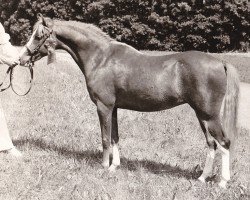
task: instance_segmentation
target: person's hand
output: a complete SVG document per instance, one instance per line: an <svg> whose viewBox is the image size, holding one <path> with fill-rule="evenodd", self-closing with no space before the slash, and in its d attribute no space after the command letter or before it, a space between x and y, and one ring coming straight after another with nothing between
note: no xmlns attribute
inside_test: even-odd
<svg viewBox="0 0 250 200"><path fill-rule="evenodd" d="M19 59L13 59L9 58L8 60L6 59L4 63L10 66L14 66L19 64L20 63Z"/></svg>
<svg viewBox="0 0 250 200"><path fill-rule="evenodd" d="M15 60L13 64L16 65L20 65L20 60L18 59L16 60Z"/></svg>

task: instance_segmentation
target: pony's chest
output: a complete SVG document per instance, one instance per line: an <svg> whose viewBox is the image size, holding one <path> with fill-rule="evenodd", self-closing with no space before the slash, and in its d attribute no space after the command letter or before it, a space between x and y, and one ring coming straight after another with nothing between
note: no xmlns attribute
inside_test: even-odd
<svg viewBox="0 0 250 200"><path fill-rule="evenodd" d="M104 71L100 71L96 73L94 73L86 79L87 87L90 97L92 100L92 101L96 103L99 100L106 101L108 104L111 98L112 99L114 92L114 87L112 78L111 74L109 74Z"/></svg>

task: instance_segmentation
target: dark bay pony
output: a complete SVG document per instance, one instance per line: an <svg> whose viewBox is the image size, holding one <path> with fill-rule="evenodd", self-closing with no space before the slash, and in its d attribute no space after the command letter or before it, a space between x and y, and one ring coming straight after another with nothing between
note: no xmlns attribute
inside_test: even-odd
<svg viewBox="0 0 250 200"><path fill-rule="evenodd" d="M195 112L205 136L209 149L203 172L199 179L202 183L211 174L216 150L222 154L222 177L219 185L225 188L227 182L230 178L229 153L230 145L234 140L237 130L236 126L237 118L239 87L239 81L237 73L234 67L215 58L207 54L195 51L174 54L170 55L152 56L140 52L130 46L112 39L95 26L89 24L72 21L59 21L44 17L39 14L39 19L34 28L33 34L28 42L21 52L20 60L23 65L33 56L38 54L38 59L42 56L48 55L49 59L53 57L55 49L64 49L69 53L78 65L85 76L87 88L91 99L96 105L101 127L103 150L103 160L102 165L112 171L120 164L120 159L118 147L118 141L117 108L148 112L157 111L171 108L186 103L190 105ZM221 120L220 111L224 107L223 121ZM109 160L110 154L113 154L112 164L110 165Z"/></svg>

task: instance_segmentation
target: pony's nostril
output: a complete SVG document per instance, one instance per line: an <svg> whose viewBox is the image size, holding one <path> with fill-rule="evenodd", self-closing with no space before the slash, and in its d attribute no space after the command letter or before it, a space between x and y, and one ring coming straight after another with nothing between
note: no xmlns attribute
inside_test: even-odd
<svg viewBox="0 0 250 200"><path fill-rule="evenodd" d="M28 59L27 59L20 57L19 61L21 65L25 65L27 63Z"/></svg>

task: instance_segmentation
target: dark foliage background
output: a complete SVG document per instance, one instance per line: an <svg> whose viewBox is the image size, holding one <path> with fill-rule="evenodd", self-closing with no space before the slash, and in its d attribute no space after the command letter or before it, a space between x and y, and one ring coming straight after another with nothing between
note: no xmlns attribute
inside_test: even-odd
<svg viewBox="0 0 250 200"><path fill-rule="evenodd" d="M249 51L250 31L250 6L248 0L181 0L179 1L167 0L85 0L9 0L0 0L0 10L1 16L0 20L4 24L6 31L10 33L12 41L15 45L21 45L26 43L32 31L32 27L36 20L36 14L41 13L49 17L67 20L76 20L95 24L112 37L118 40L131 45L138 49L159 50L170 50L177 51L196 50L214 52L233 51L231 50L245 51Z"/></svg>

